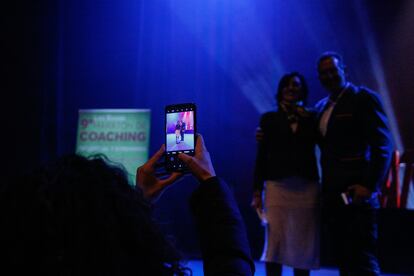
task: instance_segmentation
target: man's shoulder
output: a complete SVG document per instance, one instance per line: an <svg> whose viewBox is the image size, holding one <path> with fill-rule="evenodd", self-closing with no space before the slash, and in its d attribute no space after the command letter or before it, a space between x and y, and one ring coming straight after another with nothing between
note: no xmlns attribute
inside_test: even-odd
<svg viewBox="0 0 414 276"><path fill-rule="evenodd" d="M375 103L381 102L381 95L377 92L371 89L364 86L357 86L359 87L355 87L355 94L359 101L364 103L369 102L377 102Z"/></svg>
<svg viewBox="0 0 414 276"><path fill-rule="evenodd" d="M348 92L346 97L348 100L346 101L348 106L352 106L356 110L360 110L363 114L372 110L378 110L383 109L383 103L381 97L381 95L377 92L364 86L359 86L351 85L349 94Z"/></svg>

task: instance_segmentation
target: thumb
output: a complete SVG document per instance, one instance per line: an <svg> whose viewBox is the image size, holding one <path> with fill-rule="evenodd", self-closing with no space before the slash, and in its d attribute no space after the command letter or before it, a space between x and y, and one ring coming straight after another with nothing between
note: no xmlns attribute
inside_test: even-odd
<svg viewBox="0 0 414 276"><path fill-rule="evenodd" d="M193 157L183 153L180 153L178 156L178 158L184 162L193 174L197 171L199 171L199 166L196 159Z"/></svg>
<svg viewBox="0 0 414 276"><path fill-rule="evenodd" d="M194 163L194 159L193 157L183 153L180 153L178 156L178 158L182 161L190 168L191 168L191 164Z"/></svg>
<svg viewBox="0 0 414 276"><path fill-rule="evenodd" d="M163 188L172 184L181 177L182 177L183 174L178 172L174 172L166 179L160 181L160 186Z"/></svg>

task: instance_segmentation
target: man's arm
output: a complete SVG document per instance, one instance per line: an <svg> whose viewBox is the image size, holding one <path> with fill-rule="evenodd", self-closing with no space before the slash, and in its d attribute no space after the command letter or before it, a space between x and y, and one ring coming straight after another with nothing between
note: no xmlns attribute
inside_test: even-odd
<svg viewBox="0 0 414 276"><path fill-rule="evenodd" d="M387 117L384 111L383 106L379 97L377 94L366 90L361 90L362 104L361 109L363 116L363 129L366 140L370 148L370 160L364 179L363 185L372 191L376 191L381 186L390 165L393 146L391 134L390 130L389 130Z"/></svg>

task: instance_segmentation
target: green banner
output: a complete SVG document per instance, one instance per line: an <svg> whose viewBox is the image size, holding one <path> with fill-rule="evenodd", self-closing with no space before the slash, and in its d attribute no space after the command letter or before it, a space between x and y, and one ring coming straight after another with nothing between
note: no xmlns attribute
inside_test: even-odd
<svg viewBox="0 0 414 276"><path fill-rule="evenodd" d="M103 154L113 162L120 163L125 167L131 180L135 183L136 168L140 166L147 161L149 149L150 115L150 110L146 109L85 109L79 111L76 152L81 155L88 157L92 155Z"/></svg>

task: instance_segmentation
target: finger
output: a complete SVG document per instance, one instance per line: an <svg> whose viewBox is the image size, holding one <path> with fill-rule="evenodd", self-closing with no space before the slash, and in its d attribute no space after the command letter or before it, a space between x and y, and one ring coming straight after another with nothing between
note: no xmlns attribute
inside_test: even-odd
<svg viewBox="0 0 414 276"><path fill-rule="evenodd" d="M251 202L250 206L255 209L259 208L258 207L258 206L257 202L253 202L255 201Z"/></svg>
<svg viewBox="0 0 414 276"><path fill-rule="evenodd" d="M183 153L180 153L178 156L178 158L184 162L186 164L190 171L194 172L197 168L197 165L194 157L188 155Z"/></svg>
<svg viewBox="0 0 414 276"><path fill-rule="evenodd" d="M156 176L159 180L163 180L167 179L173 174L177 173L181 175L182 176L184 176L184 174L180 172L175 172L171 173L170 171L160 171L155 173L155 178Z"/></svg>
<svg viewBox="0 0 414 276"><path fill-rule="evenodd" d="M149 159L145 165L152 167L154 167L158 160L163 156L165 149L165 145L163 144L157 152Z"/></svg>
<svg viewBox="0 0 414 276"><path fill-rule="evenodd" d="M148 162L141 166L142 167L137 168L137 175L142 174L149 175L153 175L155 170L153 166L151 166Z"/></svg>
<svg viewBox="0 0 414 276"><path fill-rule="evenodd" d="M196 145L195 153L197 156L202 155L203 152L206 151L207 151L207 149L205 145L203 136L201 134L197 134L197 138Z"/></svg>
<svg viewBox="0 0 414 276"><path fill-rule="evenodd" d="M162 172L156 172L155 175L157 177L162 177L170 174L170 172L164 171Z"/></svg>
<svg viewBox="0 0 414 276"><path fill-rule="evenodd" d="M148 175L152 173L153 171L154 170L150 167L146 167L145 164L137 168L136 174L137 178L142 174Z"/></svg>
<svg viewBox="0 0 414 276"><path fill-rule="evenodd" d="M154 166L153 166L155 170L158 170L165 169L165 163L166 165L165 161L160 161L156 162Z"/></svg>
<svg viewBox="0 0 414 276"><path fill-rule="evenodd" d="M178 153L178 158L182 161L188 166L190 165L191 162L192 164L193 157L188 155L184 153L180 153L179 155Z"/></svg>
<svg viewBox="0 0 414 276"><path fill-rule="evenodd" d="M165 179L160 181L160 186L163 187L163 188L172 184L184 174L177 172L173 172L175 173L172 173L169 177Z"/></svg>

